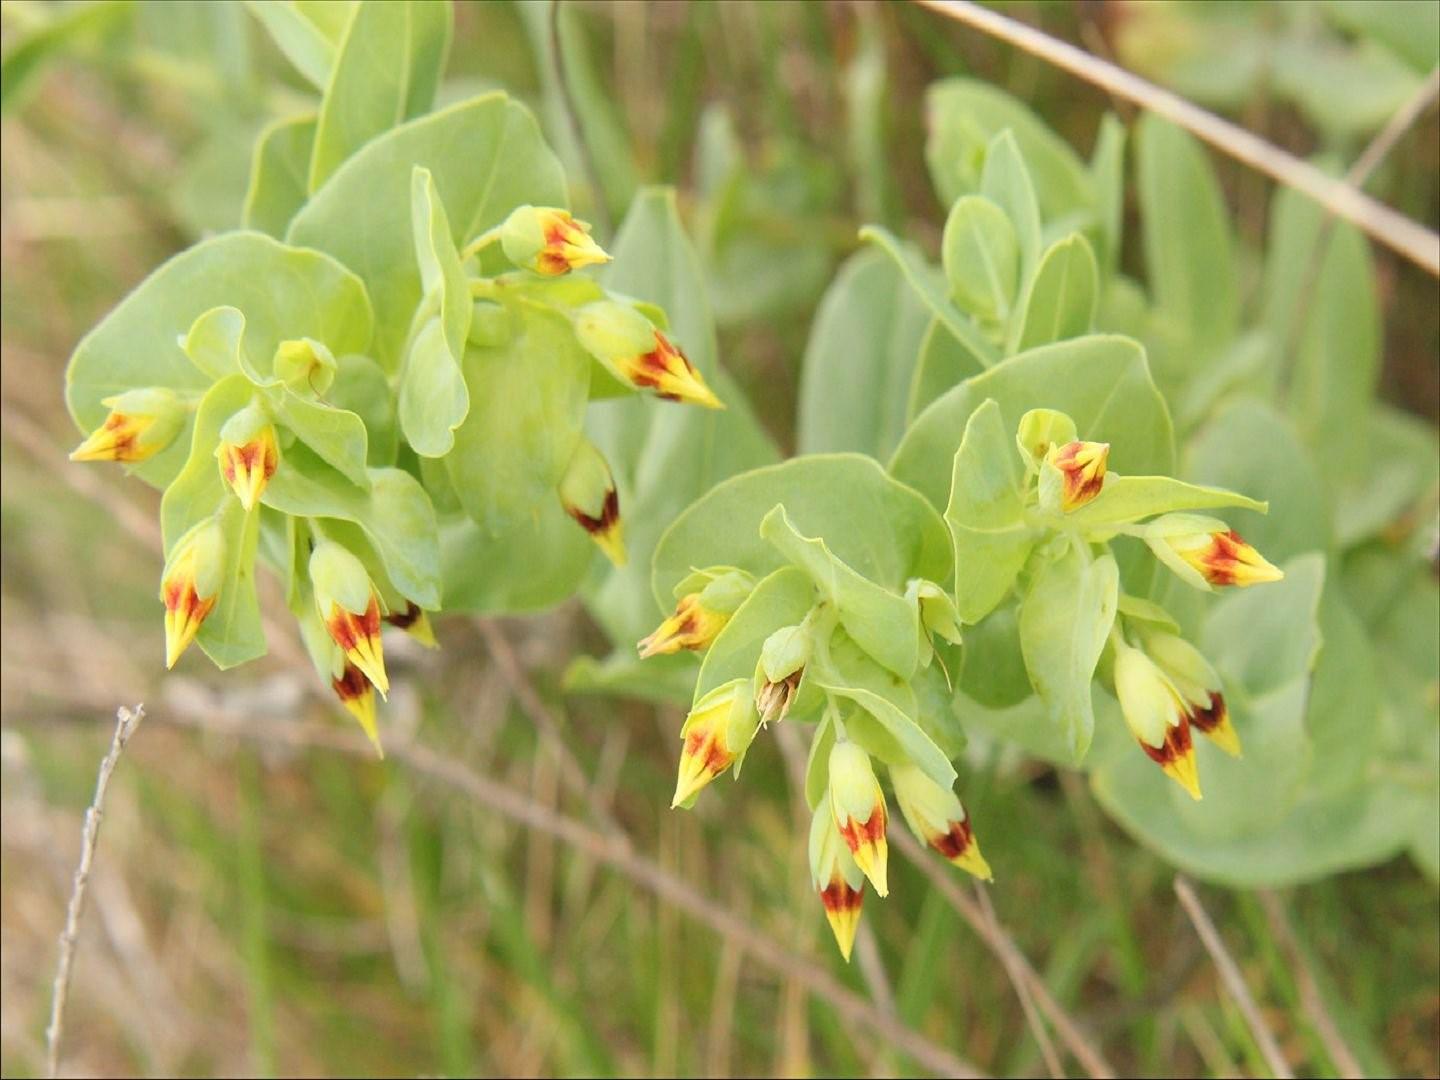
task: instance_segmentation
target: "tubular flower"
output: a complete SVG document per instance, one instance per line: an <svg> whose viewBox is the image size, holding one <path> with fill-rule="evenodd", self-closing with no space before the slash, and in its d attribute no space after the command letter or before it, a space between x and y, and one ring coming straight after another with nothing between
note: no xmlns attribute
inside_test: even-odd
<svg viewBox="0 0 1440 1080"><path fill-rule="evenodd" d="M579 524L613 564L618 567L625 565L626 557L618 495L610 468L598 449L587 439L582 438L573 453L558 488L561 503L567 514Z"/></svg>
<svg viewBox="0 0 1440 1080"><path fill-rule="evenodd" d="M381 616L378 596L363 565L358 558L339 544L328 540L320 540L310 556L309 571L318 613L328 633L350 663L354 664L384 696L388 691L388 678L385 670L380 632Z"/></svg>
<svg viewBox="0 0 1440 1080"><path fill-rule="evenodd" d="M760 713L762 725L784 720L798 692L813 646L811 626L808 619L799 624L783 627L773 632L763 643L755 677L756 693L756 706Z"/></svg>
<svg viewBox="0 0 1440 1080"><path fill-rule="evenodd" d="M1146 542L1158 558L1183 578L1201 588L1232 585L1243 587L1282 580L1284 574L1224 523L1216 519L1184 514L1170 514L1155 520L1146 527Z"/></svg>
<svg viewBox="0 0 1440 1080"><path fill-rule="evenodd" d="M176 394L166 388L147 388L130 391L104 399L101 403L111 410L106 420L69 454L70 460L83 462L114 461L133 464L145 461L167 447L176 437L184 423L186 409Z"/></svg>
<svg viewBox="0 0 1440 1080"><path fill-rule="evenodd" d="M914 764L902 764L890 768L892 784L901 811L912 832L920 839L956 866L983 880L993 880L991 869L981 853L966 812L954 792L939 785Z"/></svg>
<svg viewBox="0 0 1440 1080"><path fill-rule="evenodd" d="M383 752L378 733L377 716L374 687L359 667L347 660L341 675L332 679L331 685L342 705L359 723L381 757Z"/></svg>
<svg viewBox="0 0 1440 1080"><path fill-rule="evenodd" d="M1093 500L1103 489L1110 444L1076 440L1053 447L1047 453L1041 479L1041 496L1043 502L1052 484L1058 487L1058 507L1063 512L1068 513Z"/></svg>
<svg viewBox="0 0 1440 1080"><path fill-rule="evenodd" d="M1051 409L1032 409L1023 415L1017 429L1017 445L1026 464L1027 470L1033 475L1039 473L1047 456L1056 447L1074 441L1077 437L1076 427L1072 419L1064 413Z"/></svg>
<svg viewBox="0 0 1440 1080"><path fill-rule="evenodd" d="M1219 676L1203 655L1190 643L1172 634L1158 632L1145 636L1145 650L1170 680L1189 706L1189 719L1192 728L1197 729L1231 757L1242 757L1241 744L1229 715Z"/></svg>
<svg viewBox="0 0 1440 1080"><path fill-rule="evenodd" d="M760 721L749 692L749 679L735 679L718 687L701 697L693 706L681 731L683 746L672 807L691 806L699 791L741 758L755 735Z"/></svg>
<svg viewBox="0 0 1440 1080"><path fill-rule="evenodd" d="M886 832L888 817L884 796L873 772L868 755L858 744L842 739L832 748L829 760L829 802L836 829L847 845L858 867L882 898L888 894Z"/></svg>
<svg viewBox="0 0 1440 1080"><path fill-rule="evenodd" d="M610 262L612 258L591 237L588 224L575 218L563 209L525 205L515 209L500 228L501 245L507 258L516 265L545 276L560 276L578 268Z"/></svg>
<svg viewBox="0 0 1440 1080"><path fill-rule="evenodd" d="M406 609L402 612L389 612L384 617L384 622L403 630L424 647L434 649L439 647L426 611L413 602L406 600Z"/></svg>
<svg viewBox="0 0 1440 1080"><path fill-rule="evenodd" d="M634 307L610 300L602 300L583 306L574 315L574 328L580 344L621 382L638 388L649 389L662 398L719 409L724 407L680 349Z"/></svg>
<svg viewBox="0 0 1440 1080"><path fill-rule="evenodd" d="M803 674L803 668L793 672L777 681L763 680L755 698L756 707L759 712L761 723L765 725L783 720L796 696Z"/></svg>
<svg viewBox="0 0 1440 1080"><path fill-rule="evenodd" d="M275 430L264 411L254 404L233 415L221 429L216 455L222 476L247 511L254 508L278 465L279 453Z"/></svg>
<svg viewBox="0 0 1440 1080"><path fill-rule="evenodd" d="M844 959L849 961L858 927L863 899L864 877L836 827L828 806L823 801L814 811L809 839L809 858L812 882L821 900L829 925Z"/></svg>
<svg viewBox="0 0 1440 1080"><path fill-rule="evenodd" d="M166 668L171 668L193 640L217 601L223 576L226 543L223 531L215 518L210 518L194 527L177 541L162 576L160 597L165 606Z"/></svg>
<svg viewBox="0 0 1440 1080"><path fill-rule="evenodd" d="M317 395L324 395L332 385L337 369L337 363L329 348L321 342L308 338L281 341L277 347L273 359L272 366L273 374L293 390L312 392Z"/></svg>
<svg viewBox="0 0 1440 1080"><path fill-rule="evenodd" d="M636 644L641 658L674 653L683 649L702 650L709 646L753 587L753 580L741 571L721 572L695 591L688 591L680 596L673 614L667 618L649 635ZM699 579L694 575L680 586L693 582L699 586Z"/></svg>
<svg viewBox="0 0 1440 1080"><path fill-rule="evenodd" d="M1196 800L1202 798L1191 736L1188 707L1177 689L1154 662L1141 650L1117 642L1114 675L1116 693L1127 725L1147 755Z"/></svg>

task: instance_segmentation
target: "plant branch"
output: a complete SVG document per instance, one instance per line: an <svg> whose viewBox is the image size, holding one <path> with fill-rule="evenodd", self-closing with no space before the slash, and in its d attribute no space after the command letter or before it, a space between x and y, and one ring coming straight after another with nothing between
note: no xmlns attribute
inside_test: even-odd
<svg viewBox="0 0 1440 1080"><path fill-rule="evenodd" d="M1359 190L1350 180L1334 178L1243 128L1221 118L1121 68L1025 24L966 0L915 0L919 4L1015 46L1107 91L1172 121L1233 158L1308 196L1330 213L1353 224L1384 245L1433 276L1440 277L1440 235Z"/></svg>
<svg viewBox="0 0 1440 1080"><path fill-rule="evenodd" d="M1063 1043L1090 1076L1096 1080L1113 1080L1116 1073L1097 1048L1093 1047L1078 1025L1056 1001L1046 985L997 920L988 920L978 904L965 894L942 863L929 855L906 831L896 829L890 836L890 843L928 878L932 885L1002 961L1007 971L1023 979L1038 1009L1050 1020Z"/></svg>
<svg viewBox="0 0 1440 1080"><path fill-rule="evenodd" d="M46 1031L46 1075L51 1078L58 1076L59 1056L64 1027L64 1015L71 983L81 914L97 845L100 825L103 818L103 805L110 781L123 750L145 714L143 705L137 705L133 711L123 706L117 710L116 728L109 749L99 767L94 795L84 819L80 859L74 876L71 894L67 905L65 923L59 938L59 954L53 986L49 1021Z"/></svg>
<svg viewBox="0 0 1440 1080"><path fill-rule="evenodd" d="M1265 1024L1257 1006L1235 962L1227 950L1217 930L1204 909L1188 880L1178 874L1173 883L1174 890L1217 969L1228 992L1239 1009L1273 1075L1284 1080L1293 1080L1293 1074L1271 1032Z"/></svg>
<svg viewBox="0 0 1440 1080"><path fill-rule="evenodd" d="M895 1019L846 988L820 963L793 951L772 936L756 928L634 850L629 841L610 830L601 831L539 803L521 791L483 776L458 759L415 742L400 742L387 748L387 760L399 763L522 826L551 835L591 858L606 864L636 884L705 924L764 966L805 986L810 993L825 1001L842 1021L869 1029L934 1072L947 1076L982 1077L976 1066ZM165 716L164 722L212 733L256 741L283 743L294 747L329 749L372 760L374 750L363 736L342 728L230 714L222 709L207 708Z"/></svg>

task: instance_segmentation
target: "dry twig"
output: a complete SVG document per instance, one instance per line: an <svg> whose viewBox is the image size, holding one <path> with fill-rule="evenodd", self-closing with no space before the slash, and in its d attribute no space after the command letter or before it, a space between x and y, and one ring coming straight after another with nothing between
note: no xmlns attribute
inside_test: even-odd
<svg viewBox="0 0 1440 1080"><path fill-rule="evenodd" d="M1290 1080L1294 1075L1260 1014L1257 1006L1238 968L1189 882L1182 875L1174 879L1174 890L1216 967L1227 990L1242 1014L1261 1052L1274 1076Z"/></svg>
<svg viewBox="0 0 1440 1080"><path fill-rule="evenodd" d="M1015 988L1029 1027L1038 1045L1051 1078L1063 1078L1065 1074L1063 1066L1055 1049L1043 1021L1038 1013L1024 973L1014 966L1014 951L1000 950L999 956ZM985 886L977 884L974 889L977 901L992 932L998 935L1003 934Z"/></svg>
<svg viewBox="0 0 1440 1080"><path fill-rule="evenodd" d="M58 1076L59 1055L64 1026L64 1014L72 978L79 924L96 849L104 802L110 780L123 750L144 716L144 705L137 705L134 710L122 707L117 711L116 727L110 747L99 767L94 795L84 819L81 852L66 912L65 923L59 938L59 954L52 992L50 1016L46 1032L47 1077Z"/></svg>
<svg viewBox="0 0 1440 1080"><path fill-rule="evenodd" d="M1091 54L1016 20L967 0L916 0L920 4L1024 50L1120 98L1126 99L1175 123L1239 161L1308 196L1332 214L1346 220L1431 275L1440 278L1440 235L1364 193L1347 180L1334 178L1250 132L1195 105L1185 99Z"/></svg>

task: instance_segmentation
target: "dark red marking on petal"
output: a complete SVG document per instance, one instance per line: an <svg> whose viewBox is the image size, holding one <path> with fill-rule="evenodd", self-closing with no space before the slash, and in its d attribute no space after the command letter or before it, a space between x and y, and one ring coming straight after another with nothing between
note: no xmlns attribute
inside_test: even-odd
<svg viewBox="0 0 1440 1080"><path fill-rule="evenodd" d="M836 875L826 887L818 892L824 908L829 912L836 913L855 911L861 908L864 897L862 889L852 889L841 876Z"/></svg>
<svg viewBox="0 0 1440 1080"><path fill-rule="evenodd" d="M1163 767L1188 755L1192 749L1192 741L1189 717L1183 715L1179 723L1168 728L1165 742L1158 749L1140 740L1140 745L1151 759Z"/></svg>
<svg viewBox="0 0 1440 1080"><path fill-rule="evenodd" d="M1228 716L1228 708L1222 693L1216 692L1211 692L1209 708L1195 708L1190 715L1190 722L1203 733L1209 734L1224 723Z"/></svg>
<svg viewBox="0 0 1440 1080"><path fill-rule="evenodd" d="M963 857L973 844L973 832L967 816L965 820L949 822L949 832L930 837L930 846L944 857L953 860Z"/></svg>
<svg viewBox="0 0 1440 1080"><path fill-rule="evenodd" d="M371 685L368 679L355 664L347 662L344 671L340 677L332 680L332 687L339 698L344 704L361 699L371 691Z"/></svg>

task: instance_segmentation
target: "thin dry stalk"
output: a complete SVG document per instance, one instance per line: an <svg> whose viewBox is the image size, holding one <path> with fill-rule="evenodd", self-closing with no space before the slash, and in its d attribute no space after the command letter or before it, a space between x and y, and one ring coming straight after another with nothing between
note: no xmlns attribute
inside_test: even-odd
<svg viewBox="0 0 1440 1080"><path fill-rule="evenodd" d="M1056 1079L1065 1077L1065 1071L1043 1021L1038 1013L1024 973L1014 966L1014 953L1002 950L999 955L1015 988L1028 1025L1036 1041L1050 1076ZM1002 934L995 911L984 886L977 885L974 890L977 901L993 933Z"/></svg>
<svg viewBox="0 0 1440 1080"><path fill-rule="evenodd" d="M1036 1005L1054 1027L1062 1042L1089 1075L1096 1080L1113 1080L1116 1071L1089 1041L1076 1022L1056 1001L1046 985L999 923L987 920L979 905L964 893L943 864L931 856L906 832L897 829L890 837L890 844L922 872L936 889L1002 961L1007 970L1017 973L1024 981Z"/></svg>
<svg viewBox="0 0 1440 1080"><path fill-rule="evenodd" d="M483 776L452 756L417 743L400 742L387 748L387 757L524 827L544 831L618 873L722 935L756 962L797 983L827 1004L841 1022L867 1029L927 1069L946 1076L984 1077L975 1065L886 1014L847 988L820 963L797 953L634 850L630 841L609 828L604 832L540 804L521 791ZM330 726L273 721L262 717L233 715L218 709L203 713L166 715L164 722L243 739L307 748L326 748L370 760L374 749L362 736Z"/></svg>
<svg viewBox="0 0 1440 1080"><path fill-rule="evenodd" d="M1292 1080L1293 1074L1270 1030L1265 1024L1257 1006L1236 964L1189 882L1182 875L1174 879L1174 890L1217 969L1228 992L1239 1009L1273 1075L1284 1080Z"/></svg>
<svg viewBox="0 0 1440 1080"><path fill-rule="evenodd" d="M81 915L94 859L103 812L103 805L110 781L123 750L144 716L144 705L138 705L132 710L122 706L117 711L116 727L109 749L99 767L94 795L84 819L80 859L74 877L71 894L67 905L65 923L59 938L59 954L52 992L50 1016L46 1032L46 1048L47 1076L53 1078L58 1075L60 1049L64 1031L64 1015L71 983Z"/></svg>
<svg viewBox="0 0 1440 1080"><path fill-rule="evenodd" d="M1404 216L1342 179L1334 178L1252 133L1213 114L1121 68L1014 19L965 0L915 0L922 5L1026 51L1102 89L1170 120L1233 158L1306 195L1334 215L1352 223L1376 240L1433 276L1440 277L1440 234Z"/></svg>

